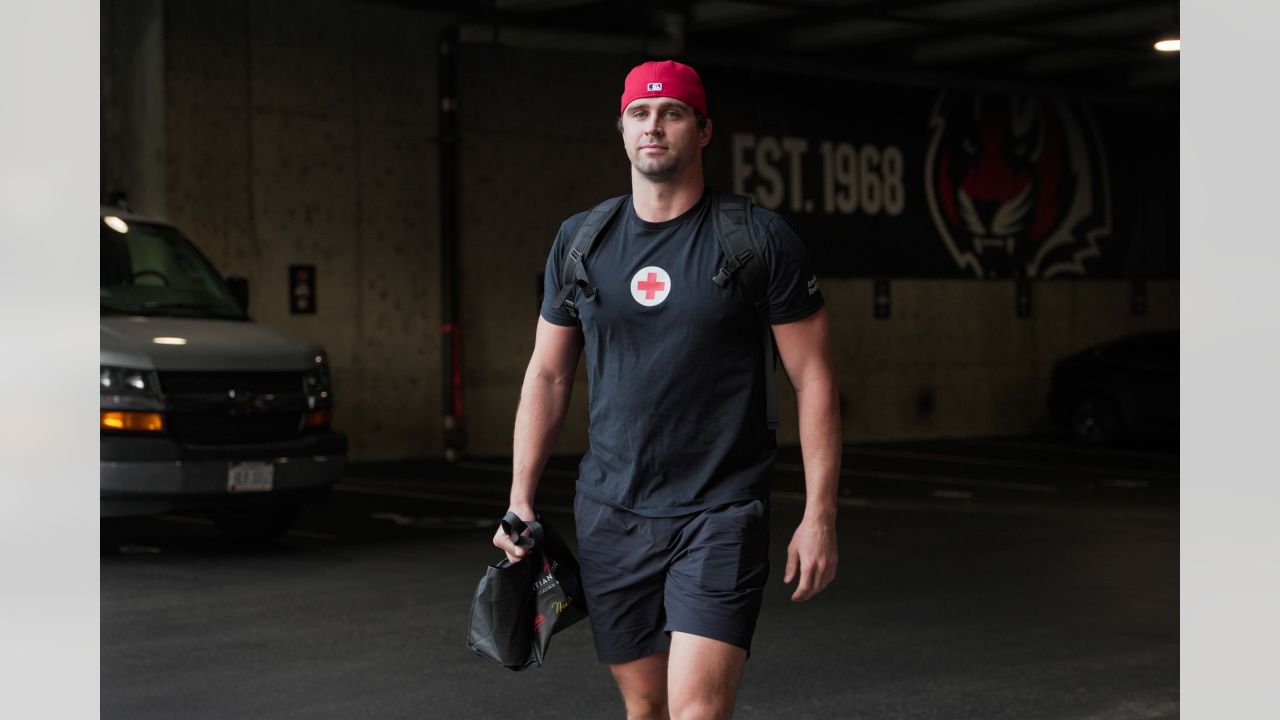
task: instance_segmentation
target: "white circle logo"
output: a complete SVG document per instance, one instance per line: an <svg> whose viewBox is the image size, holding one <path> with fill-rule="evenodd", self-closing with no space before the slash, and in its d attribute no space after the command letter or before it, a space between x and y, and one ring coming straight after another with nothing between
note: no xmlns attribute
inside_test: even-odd
<svg viewBox="0 0 1280 720"><path fill-rule="evenodd" d="M630 287L633 298L640 304L644 306L655 306L661 304L667 297L670 291L671 284L669 276L666 271L659 267L651 266L642 269L633 276Z"/></svg>

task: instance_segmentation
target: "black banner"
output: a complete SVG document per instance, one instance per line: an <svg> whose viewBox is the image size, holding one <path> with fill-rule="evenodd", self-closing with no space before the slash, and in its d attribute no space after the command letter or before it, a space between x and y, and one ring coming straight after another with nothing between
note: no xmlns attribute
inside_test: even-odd
<svg viewBox="0 0 1280 720"><path fill-rule="evenodd" d="M899 88L702 67L715 134L706 156L708 184L753 195L760 204L784 214L808 246L819 273L827 276L992 278L1169 277L1177 275L1177 107L1164 116L1150 109L1090 105L1053 98Z"/></svg>

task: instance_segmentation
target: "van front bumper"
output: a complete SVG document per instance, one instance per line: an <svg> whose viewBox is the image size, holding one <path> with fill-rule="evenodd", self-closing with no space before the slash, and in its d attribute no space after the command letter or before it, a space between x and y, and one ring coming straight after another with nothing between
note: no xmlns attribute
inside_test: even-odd
<svg viewBox="0 0 1280 720"><path fill-rule="evenodd" d="M184 445L167 438L118 435L102 435L100 449L100 517L150 515L183 510L215 510L263 503L320 501L326 498L345 467L347 440L343 434L330 432L303 435L289 441L261 444L219 445ZM271 491L233 494L227 491L230 464L240 462L270 462L274 467Z"/></svg>

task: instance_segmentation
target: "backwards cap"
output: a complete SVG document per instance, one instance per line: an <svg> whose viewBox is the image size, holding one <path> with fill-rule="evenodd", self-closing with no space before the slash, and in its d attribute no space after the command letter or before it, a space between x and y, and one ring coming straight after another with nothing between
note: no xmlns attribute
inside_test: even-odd
<svg viewBox="0 0 1280 720"><path fill-rule="evenodd" d="M709 115L704 88L698 73L690 66L674 61L667 60L646 62L633 68L626 77L621 98L620 113L624 112L627 106L637 99L653 97L668 97L684 102L700 112L705 116Z"/></svg>

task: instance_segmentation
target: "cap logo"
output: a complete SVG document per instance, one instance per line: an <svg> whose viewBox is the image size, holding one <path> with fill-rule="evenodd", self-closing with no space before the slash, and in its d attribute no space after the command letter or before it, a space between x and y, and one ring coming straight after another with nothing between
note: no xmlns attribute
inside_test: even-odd
<svg viewBox="0 0 1280 720"><path fill-rule="evenodd" d="M627 74L619 104L619 114L626 113L628 105L642 98L647 99L666 97L682 102L703 115L707 115L706 94L701 79L692 67L673 61L647 61L636 66Z"/></svg>

